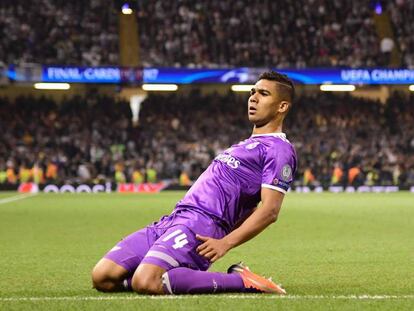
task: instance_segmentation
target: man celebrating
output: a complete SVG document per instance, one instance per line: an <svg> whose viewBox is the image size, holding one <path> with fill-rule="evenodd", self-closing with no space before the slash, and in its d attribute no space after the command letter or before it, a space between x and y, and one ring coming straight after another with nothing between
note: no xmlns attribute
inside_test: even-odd
<svg viewBox="0 0 414 311"><path fill-rule="evenodd" d="M206 271L212 263L222 257L231 249L253 238L277 219L284 196L293 180L297 160L295 150L282 131L283 121L292 104L294 93L294 85L286 76L273 71L262 73L252 90L248 102L248 118L254 125L251 137L229 148L215 158L207 169L198 179L169 216L164 216L157 222L126 237L113 248L97 263L92 273L93 286L98 290L106 292L128 290L149 294L184 294L230 292L257 292L285 294L284 288L252 272L241 263L231 266L227 273L211 272ZM256 208L260 200L261 206Z"/></svg>

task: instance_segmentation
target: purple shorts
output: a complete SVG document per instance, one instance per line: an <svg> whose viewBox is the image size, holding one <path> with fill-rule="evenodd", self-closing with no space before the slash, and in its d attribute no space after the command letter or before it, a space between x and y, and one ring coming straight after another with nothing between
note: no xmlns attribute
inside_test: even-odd
<svg viewBox="0 0 414 311"><path fill-rule="evenodd" d="M196 251L197 246L202 243L196 239L196 234L219 239L225 236L225 231L208 216L194 210L174 210L171 215L162 217L159 221L124 238L103 257L113 261L126 269L132 274L136 269L140 263L145 263L157 265L167 270L177 267L187 267L192 269L205 271L209 268L210 264L209 260L199 255Z"/></svg>

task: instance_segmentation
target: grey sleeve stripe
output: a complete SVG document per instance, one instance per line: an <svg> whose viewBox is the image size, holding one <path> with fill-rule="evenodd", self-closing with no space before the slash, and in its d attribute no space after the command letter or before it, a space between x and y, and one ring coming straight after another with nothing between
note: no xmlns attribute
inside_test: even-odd
<svg viewBox="0 0 414 311"><path fill-rule="evenodd" d="M172 266L174 267L178 267L179 265L179 263L172 257L164 253L157 251L149 251L146 255L145 257L152 257L160 259L166 262Z"/></svg>

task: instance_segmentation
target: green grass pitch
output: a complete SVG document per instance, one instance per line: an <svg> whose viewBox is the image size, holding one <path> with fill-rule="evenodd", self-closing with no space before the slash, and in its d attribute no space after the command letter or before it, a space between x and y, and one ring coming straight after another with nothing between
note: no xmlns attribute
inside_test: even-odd
<svg viewBox="0 0 414 311"><path fill-rule="evenodd" d="M284 285L289 295L285 298L269 295L230 294L195 296L168 296L158 297L142 296L131 293L109 294L98 293L91 288L90 272L95 263L122 237L170 212L183 193L179 192L165 192L156 195L86 194L42 194L19 200L6 202L4 198L15 197L17 193L0 193L0 310L40 309L55 310L256 310L414 310L414 194L406 192L390 194L288 194L286 198L278 221L256 238L242 246L233 250L211 268L216 271L225 271L230 264L243 260L253 271L273 278Z"/></svg>

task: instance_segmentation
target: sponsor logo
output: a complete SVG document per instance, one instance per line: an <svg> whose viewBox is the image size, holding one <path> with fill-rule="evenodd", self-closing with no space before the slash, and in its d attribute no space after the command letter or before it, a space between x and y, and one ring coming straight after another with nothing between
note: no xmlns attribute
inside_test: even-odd
<svg viewBox="0 0 414 311"><path fill-rule="evenodd" d="M37 184L33 183L21 183L18 188L18 192L23 193L37 193L39 192L39 188Z"/></svg>
<svg viewBox="0 0 414 311"><path fill-rule="evenodd" d="M233 169L237 169L240 165L240 161L239 161L235 158L232 156L228 154L221 154L217 156L216 156L215 160L217 160L221 162L226 163L229 167Z"/></svg>
<svg viewBox="0 0 414 311"><path fill-rule="evenodd" d="M121 193L154 193L159 192L165 188L169 185L169 183L160 181L162 182L156 183L144 183L138 184L128 183L124 183L118 184L117 191Z"/></svg>
<svg viewBox="0 0 414 311"><path fill-rule="evenodd" d="M281 188L287 189L291 186L287 183L279 179L275 178L273 181L273 185L283 187Z"/></svg>
<svg viewBox="0 0 414 311"><path fill-rule="evenodd" d="M108 193L112 192L111 187L111 183L106 183L105 185L99 184L91 186L84 184L79 185L76 187L72 185L68 184L66 184L60 187L56 185L52 184L46 185L43 190L43 192L48 193L95 193L104 192Z"/></svg>
<svg viewBox="0 0 414 311"><path fill-rule="evenodd" d="M74 184L76 185L68 184L59 185L53 184L48 184L43 186L39 186L33 183L24 183L19 186L19 192L28 192L35 193L41 190L45 193L111 193L115 184L117 192L124 193L135 193L142 192L151 193L158 192L164 189L169 186L169 182L162 181L157 183L145 183L137 184L127 183L113 184L109 182L102 184L97 184L93 185L87 184Z"/></svg>

